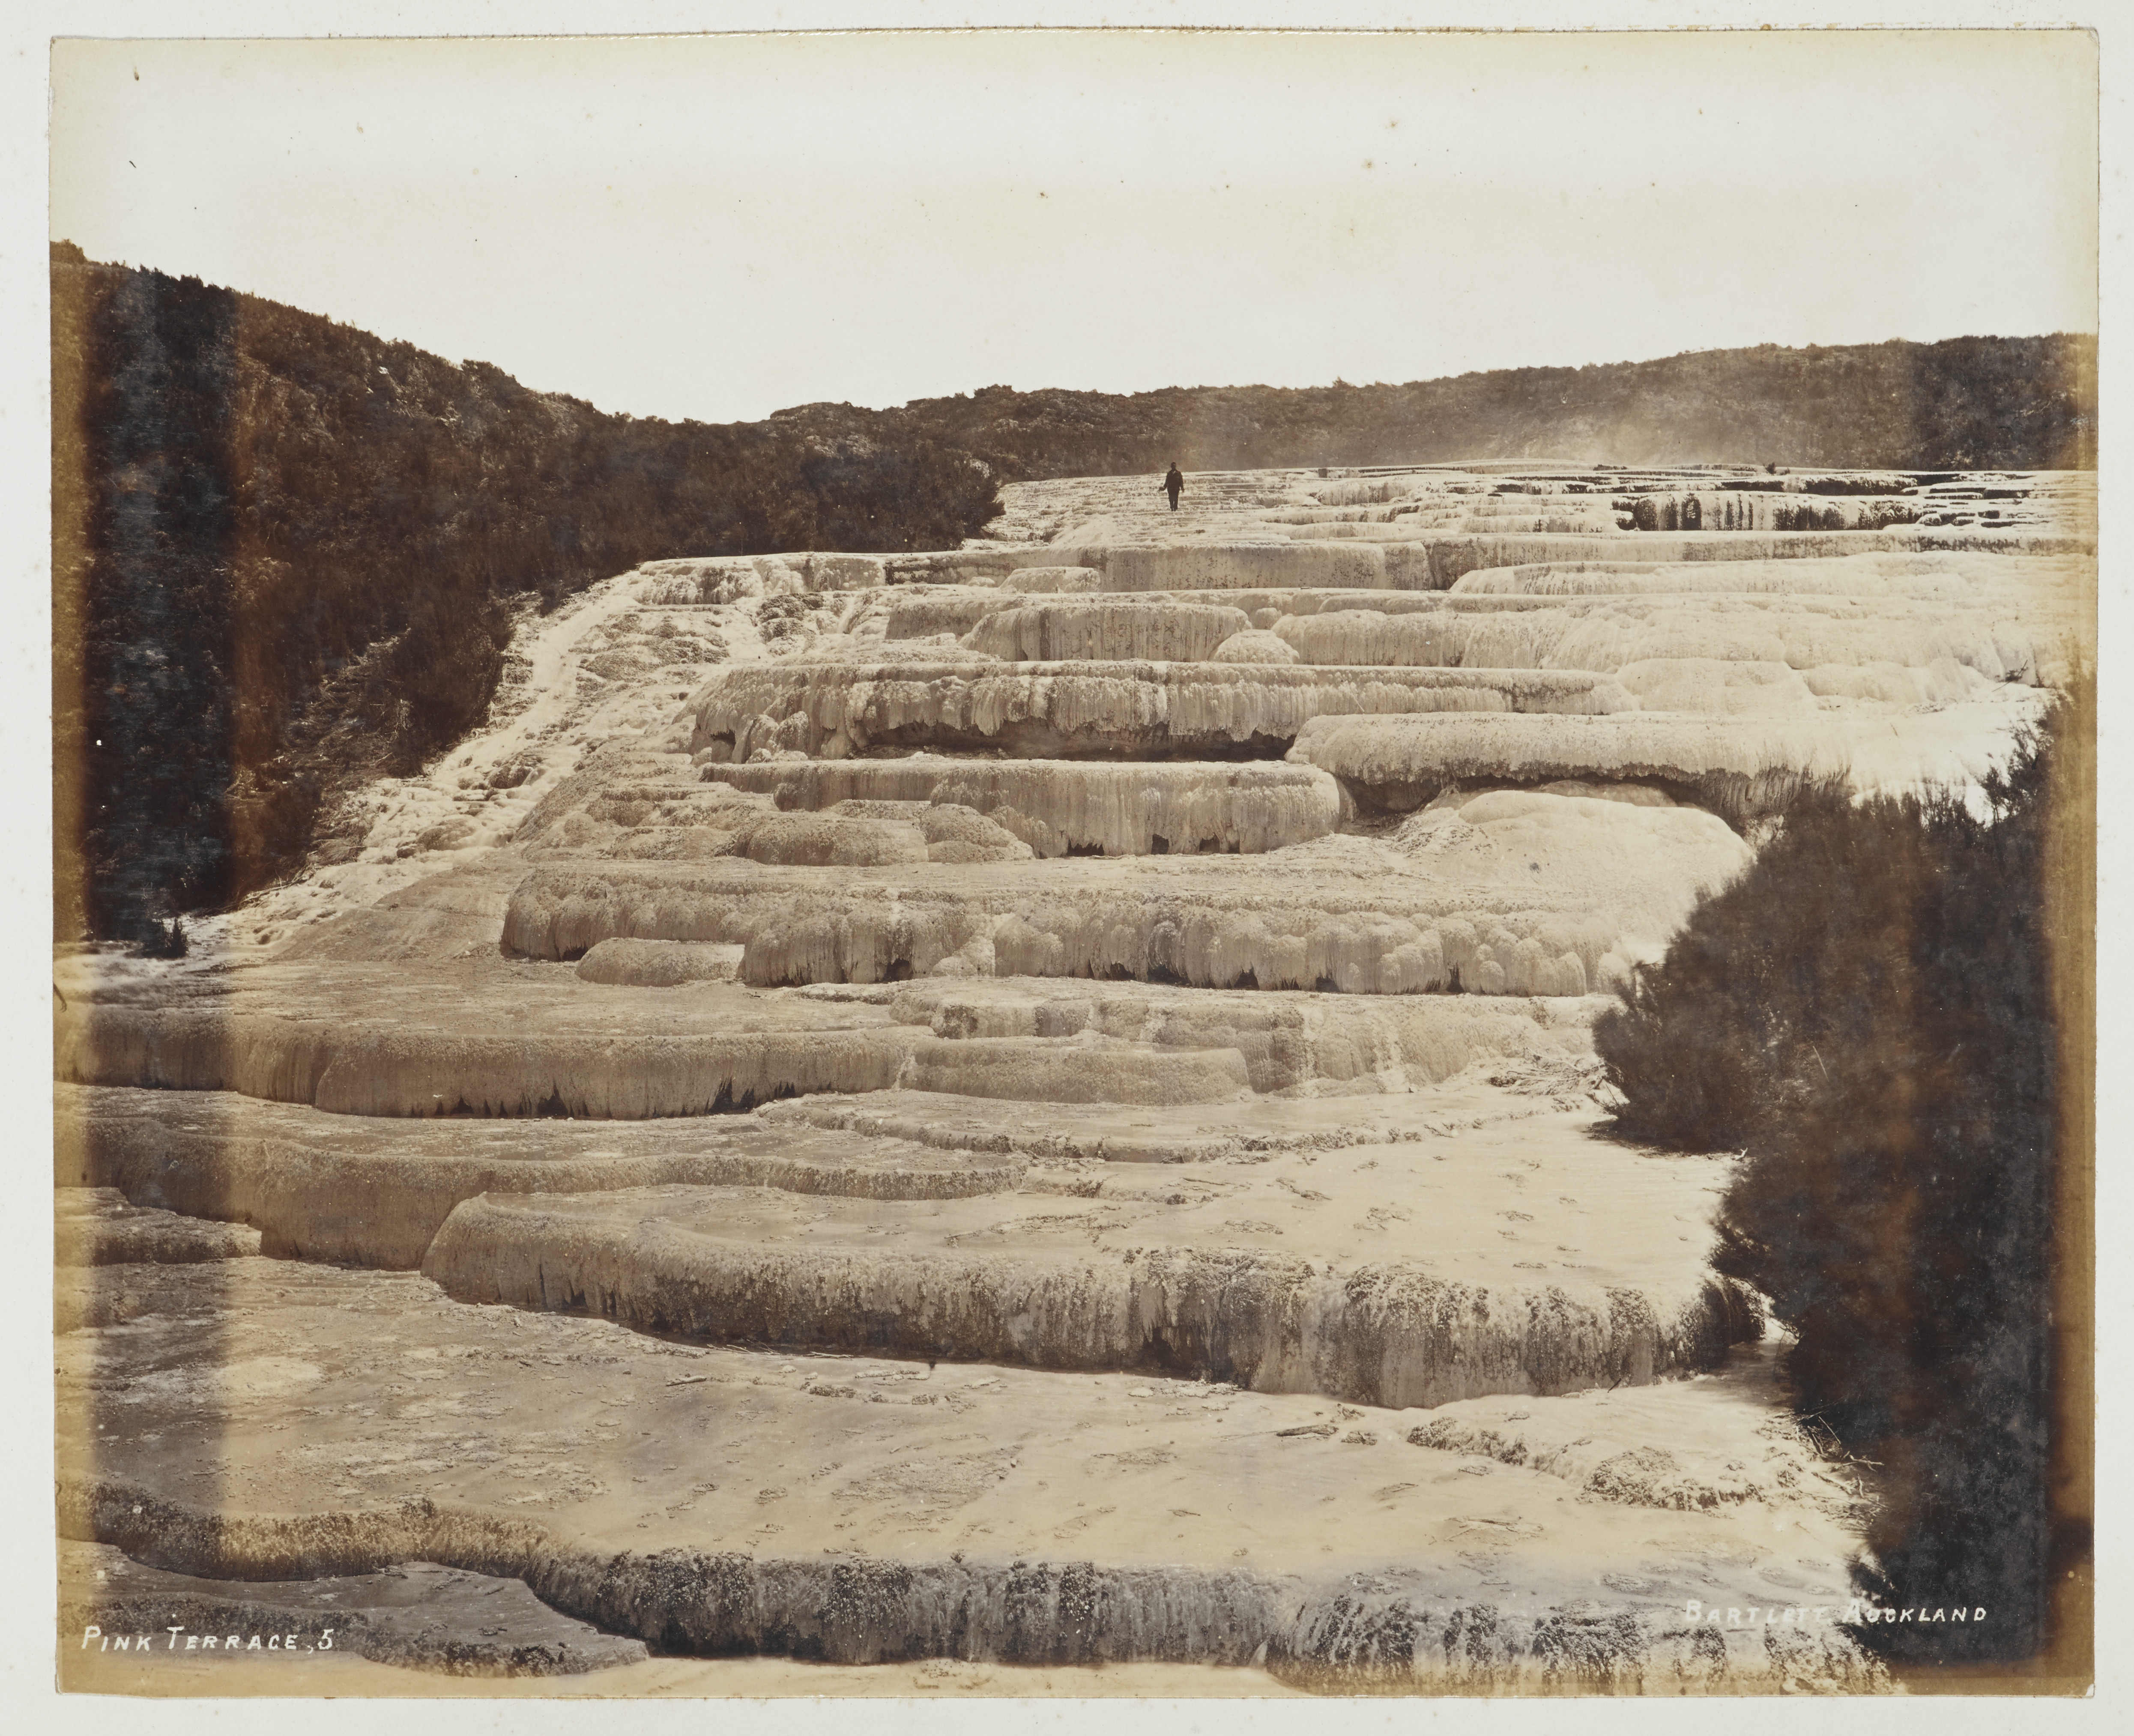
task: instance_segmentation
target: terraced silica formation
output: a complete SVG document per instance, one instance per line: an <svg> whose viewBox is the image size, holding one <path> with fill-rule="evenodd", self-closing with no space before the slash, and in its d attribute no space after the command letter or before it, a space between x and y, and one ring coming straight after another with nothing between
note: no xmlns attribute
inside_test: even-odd
<svg viewBox="0 0 2134 1736"><path fill-rule="evenodd" d="M1327 716L1455 712L1605 713L1631 704L1615 680L1583 672L1399 668L1354 670L1210 661L1204 664L1098 663L784 663L736 670L698 696L691 746L716 764L778 748L833 760L876 748L997 749L1025 758L1127 757L1211 759L1276 756L1306 720Z"/></svg>
<svg viewBox="0 0 2134 1736"><path fill-rule="evenodd" d="M893 759L707 765L700 774L727 788L772 795L781 809L818 811L854 801L895 802L968 809L995 822L1041 856L1230 852L1253 855L1326 835L1335 829L1342 813L1339 788L1332 778L1311 768L1261 762L1230 764L986 760L918 753Z"/></svg>
<svg viewBox="0 0 2134 1736"><path fill-rule="evenodd" d="M1808 788L1978 790L2092 641L2095 530L2082 480L1499 468L1195 476L1176 515L1142 478L1019 485L991 537L954 551L658 560L521 624L490 717L434 766L353 801L305 875L191 932L180 961L62 946L55 974L64 1619L108 1638L167 1605L200 1632L311 1631L332 1615L365 1669L578 1676L627 1693L678 1654L961 1670L1216 1667L1264 1690L1714 1693L1886 1687L1846 1631L1848 1564L1873 1490L1823 1457L1782 1403L1760 1298L1713 1272L1712 1211L1734 1159L1662 1155L1610 1136L1591 1021Z"/></svg>

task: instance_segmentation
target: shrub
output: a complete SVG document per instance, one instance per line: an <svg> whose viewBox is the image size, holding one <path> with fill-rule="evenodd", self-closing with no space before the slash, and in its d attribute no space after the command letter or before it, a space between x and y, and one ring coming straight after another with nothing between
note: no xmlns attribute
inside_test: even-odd
<svg viewBox="0 0 2134 1736"><path fill-rule="evenodd" d="M1948 795L1852 803L1825 788L1799 800L1748 870L1696 911L1660 964L1642 971L1596 1034L1627 1132L1678 1147L1745 1154L1719 1211L1718 1268L1760 1289L1797 1339L1785 1365L1800 1409L1818 1415L1851 1452L1881 1465L1881 1504L1859 1576L1863 1589L1901 1603L1984 1603L1993 1616L1980 1626L1863 1628L1861 1638L1900 1658L2006 1660L2035 1654L2043 1635L2049 1574L2052 1264L2059 1093L2078 1079L2081 1034L2057 1027L2050 907L2082 875L2069 869L2074 761L2087 764L2092 683L2082 683L1987 792L1984 813ZM2078 946L2059 958L2089 968Z"/></svg>
<svg viewBox="0 0 2134 1736"><path fill-rule="evenodd" d="M162 959L181 959L189 953L189 942L181 919L174 918L167 923L151 920L136 945L135 954L140 957Z"/></svg>

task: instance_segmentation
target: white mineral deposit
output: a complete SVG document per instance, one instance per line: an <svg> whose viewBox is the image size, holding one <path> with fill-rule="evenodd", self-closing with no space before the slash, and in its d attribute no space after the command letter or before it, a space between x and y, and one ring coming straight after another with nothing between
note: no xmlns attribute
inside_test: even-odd
<svg viewBox="0 0 2134 1736"><path fill-rule="evenodd" d="M380 1667L574 1678L590 1691L789 1691L806 1657L848 1691L1863 1691L1889 1683L1840 1626L1866 1497L1791 1419L1760 1298L1713 1270L1713 1210L1734 1157L1665 1155L1611 1137L1591 1022L1805 787L1977 791L2009 758L2083 640L2096 579L2091 494L2055 475L1800 477L1733 488L1724 468L1596 471L1547 465L1195 475L1174 514L1140 478L1015 485L990 537L953 551L659 559L519 621L485 722L429 769L361 793L361 841L194 931L181 961L65 948L56 966L62 1533L78 1625L112 1634L339 1632L306 1682L367 1692Z"/></svg>

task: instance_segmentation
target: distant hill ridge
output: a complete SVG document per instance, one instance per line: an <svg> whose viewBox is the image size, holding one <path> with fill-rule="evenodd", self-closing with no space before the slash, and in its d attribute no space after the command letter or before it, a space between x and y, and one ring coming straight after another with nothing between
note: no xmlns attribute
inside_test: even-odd
<svg viewBox="0 0 2134 1736"><path fill-rule="evenodd" d="M890 441L920 434L977 451L1011 479L1159 470L1174 459L1189 470L1553 459L1632 465L1720 461L1874 469L2093 469L2096 464L2096 337L2058 334L1795 349L1771 345L1692 353L1649 362L1495 370L1402 385L1178 388L1130 395L994 386L961 397L923 399L889 412L817 403L775 412L768 424L825 438Z"/></svg>

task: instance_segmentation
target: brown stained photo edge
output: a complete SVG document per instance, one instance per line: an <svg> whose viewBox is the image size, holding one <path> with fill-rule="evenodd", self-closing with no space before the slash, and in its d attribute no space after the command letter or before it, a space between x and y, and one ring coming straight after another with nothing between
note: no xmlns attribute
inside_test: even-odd
<svg viewBox="0 0 2134 1736"><path fill-rule="evenodd" d="M2078 327L1690 349L1421 371L1410 385L967 384L852 402L733 377L701 420L618 405L270 296L54 232L51 262L60 1671L65 1691L157 1695L2081 1694L2093 1677L2097 341ZM2035 1553L2033 1652L1892 1638L1862 1613L1969 1628L1972 1591L1863 1575L1860 1551L1948 1566L1905 1513L1943 1482L2035 1498L2034 1529L1977 1533ZM2029 1393L1992 1467L1941 1426L1959 1362L1981 1394ZM1149 38L1208 80L1264 74ZM119 44L75 69L84 94L113 75ZM2006 893L1990 935L1959 901ZM550 97L567 66L512 69Z"/></svg>

